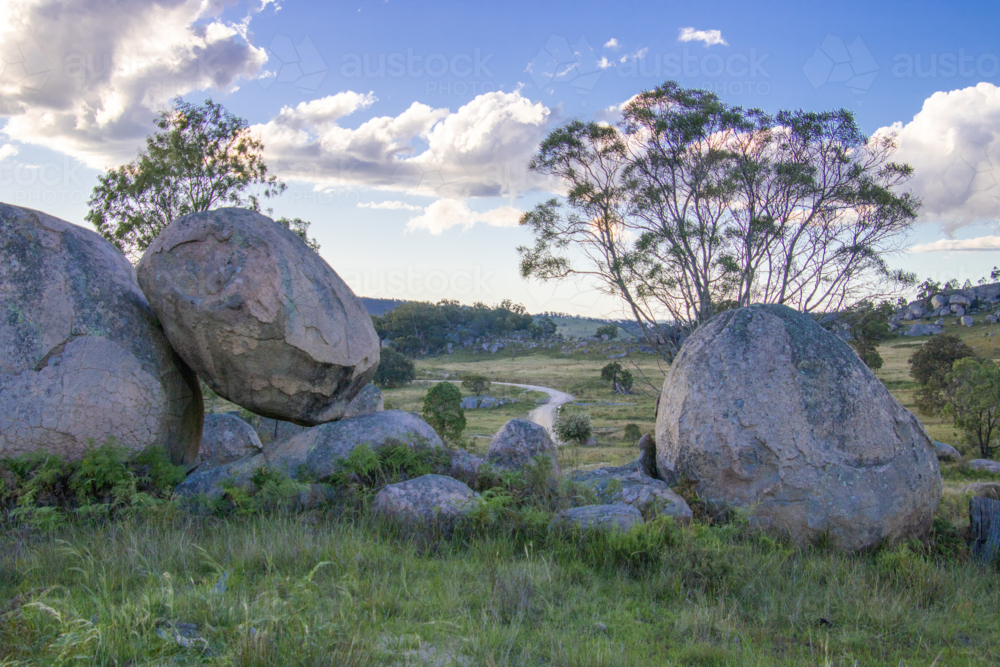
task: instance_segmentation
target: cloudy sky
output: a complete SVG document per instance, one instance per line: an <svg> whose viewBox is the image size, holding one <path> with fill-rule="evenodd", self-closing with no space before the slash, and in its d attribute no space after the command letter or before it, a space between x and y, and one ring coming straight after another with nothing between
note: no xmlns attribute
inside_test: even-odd
<svg viewBox="0 0 1000 667"><path fill-rule="evenodd" d="M351 3L296 0L0 0L0 201L41 209L81 224L98 174L135 156L159 111L178 95L197 103L210 96L249 121L264 140L267 163L291 187L269 203L275 215L310 219L324 257L362 295L405 299L497 302L510 297L534 312L550 310L617 317L616 305L584 283L555 286L521 281L515 248L531 239L516 223L520 214L552 194L554 185L527 172L527 162L546 132L571 119L608 119L625 99L668 80L715 91L728 103L766 108L852 109L866 134L892 127L899 136L899 158L917 169L911 186L925 203L908 252L893 263L926 277L975 281L1000 262L1000 6L987 3L872 3L684 2L584 2L424 3L378 0Z"/></svg>

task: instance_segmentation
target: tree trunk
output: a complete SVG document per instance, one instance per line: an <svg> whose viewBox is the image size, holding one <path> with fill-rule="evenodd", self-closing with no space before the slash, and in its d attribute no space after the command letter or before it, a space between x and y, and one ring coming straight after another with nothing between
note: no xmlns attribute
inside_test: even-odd
<svg viewBox="0 0 1000 667"><path fill-rule="evenodd" d="M985 564L994 563L1000 560L1000 501L979 497L973 497L970 502L970 518L972 542L970 546L974 558L978 561Z"/></svg>

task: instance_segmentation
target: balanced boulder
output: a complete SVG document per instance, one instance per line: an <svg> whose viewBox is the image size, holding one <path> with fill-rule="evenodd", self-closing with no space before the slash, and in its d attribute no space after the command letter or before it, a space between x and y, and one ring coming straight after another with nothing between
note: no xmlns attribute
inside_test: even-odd
<svg viewBox="0 0 1000 667"><path fill-rule="evenodd" d="M132 267L121 252L96 233L34 210L0 204L0 456L7 457L42 450L71 459L80 459L91 440L98 445L113 437L118 445L134 451L153 446L163 446L176 464L192 464L197 456L202 429L203 405L197 378L172 349L134 278Z"/></svg>
<svg viewBox="0 0 1000 667"><path fill-rule="evenodd" d="M826 537L831 545L844 550L864 549L885 541L926 533L941 497L942 485L935 450L921 423L904 408L847 345L806 315L780 305L757 305L724 312L711 319L688 338L666 376L659 402L655 441L658 476L671 482L684 476L694 482L697 493L711 505L746 507L761 525L788 532L797 543L807 543Z"/></svg>
<svg viewBox="0 0 1000 667"><path fill-rule="evenodd" d="M147 249L137 268L138 281L176 351L217 394L257 414L309 426L342 418L350 402L373 376L379 360L379 342L370 318L358 298L325 261L289 229L254 211L230 208L190 214L172 221Z"/></svg>
<svg viewBox="0 0 1000 667"><path fill-rule="evenodd" d="M552 472L558 476L559 470L558 455L554 445L545 428L533 422L522 419L512 419L505 423L494 436L487 452L487 461L496 469L502 471L513 471L520 470L537 456L545 456L551 460Z"/></svg>

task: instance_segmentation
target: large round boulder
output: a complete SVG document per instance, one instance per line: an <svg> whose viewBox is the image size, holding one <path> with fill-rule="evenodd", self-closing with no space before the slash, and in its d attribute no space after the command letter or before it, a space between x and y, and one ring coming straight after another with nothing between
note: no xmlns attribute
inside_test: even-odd
<svg viewBox="0 0 1000 667"><path fill-rule="evenodd" d="M341 418L353 398L373 376L379 360L379 340L363 304L330 266L290 230L257 212L232 208L190 214L172 221L146 250L138 266L138 281L178 353L217 394L257 414L310 427Z"/></svg>
<svg viewBox="0 0 1000 667"><path fill-rule="evenodd" d="M135 280L132 267L119 250L92 231L33 210L0 203L0 456L9 457L43 449L71 460L81 458L90 440L99 445L113 437L119 445L133 451L162 445L176 464L192 464L198 453L204 408L197 378L172 349Z"/></svg>
<svg viewBox="0 0 1000 667"><path fill-rule="evenodd" d="M487 462L499 471L519 471L532 462L535 457L541 456L550 458L553 475L558 475L560 471L557 451L545 428L531 421L523 419L512 419L505 423L492 439L487 452Z"/></svg>
<svg viewBox="0 0 1000 667"><path fill-rule="evenodd" d="M941 497L942 485L935 450L921 423L905 409L848 346L807 316L779 305L757 305L725 312L711 319L688 338L666 376L659 402L655 436L657 472L669 484L684 476L694 481L698 494L711 505L746 507L760 524L787 532L800 545L826 537L831 545L844 550L856 550L927 531Z"/></svg>

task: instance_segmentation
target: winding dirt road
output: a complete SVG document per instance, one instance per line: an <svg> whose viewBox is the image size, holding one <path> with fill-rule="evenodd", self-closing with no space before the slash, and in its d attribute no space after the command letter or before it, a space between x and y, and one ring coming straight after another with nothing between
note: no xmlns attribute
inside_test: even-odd
<svg viewBox="0 0 1000 667"><path fill-rule="evenodd" d="M506 385L544 393L550 395L550 401L532 410L529 416L530 420L546 428L554 442L558 441L553 429L555 414L557 410L561 405L574 401L575 397L569 394L550 388L534 385L500 382L495 382L494 384Z"/></svg>

